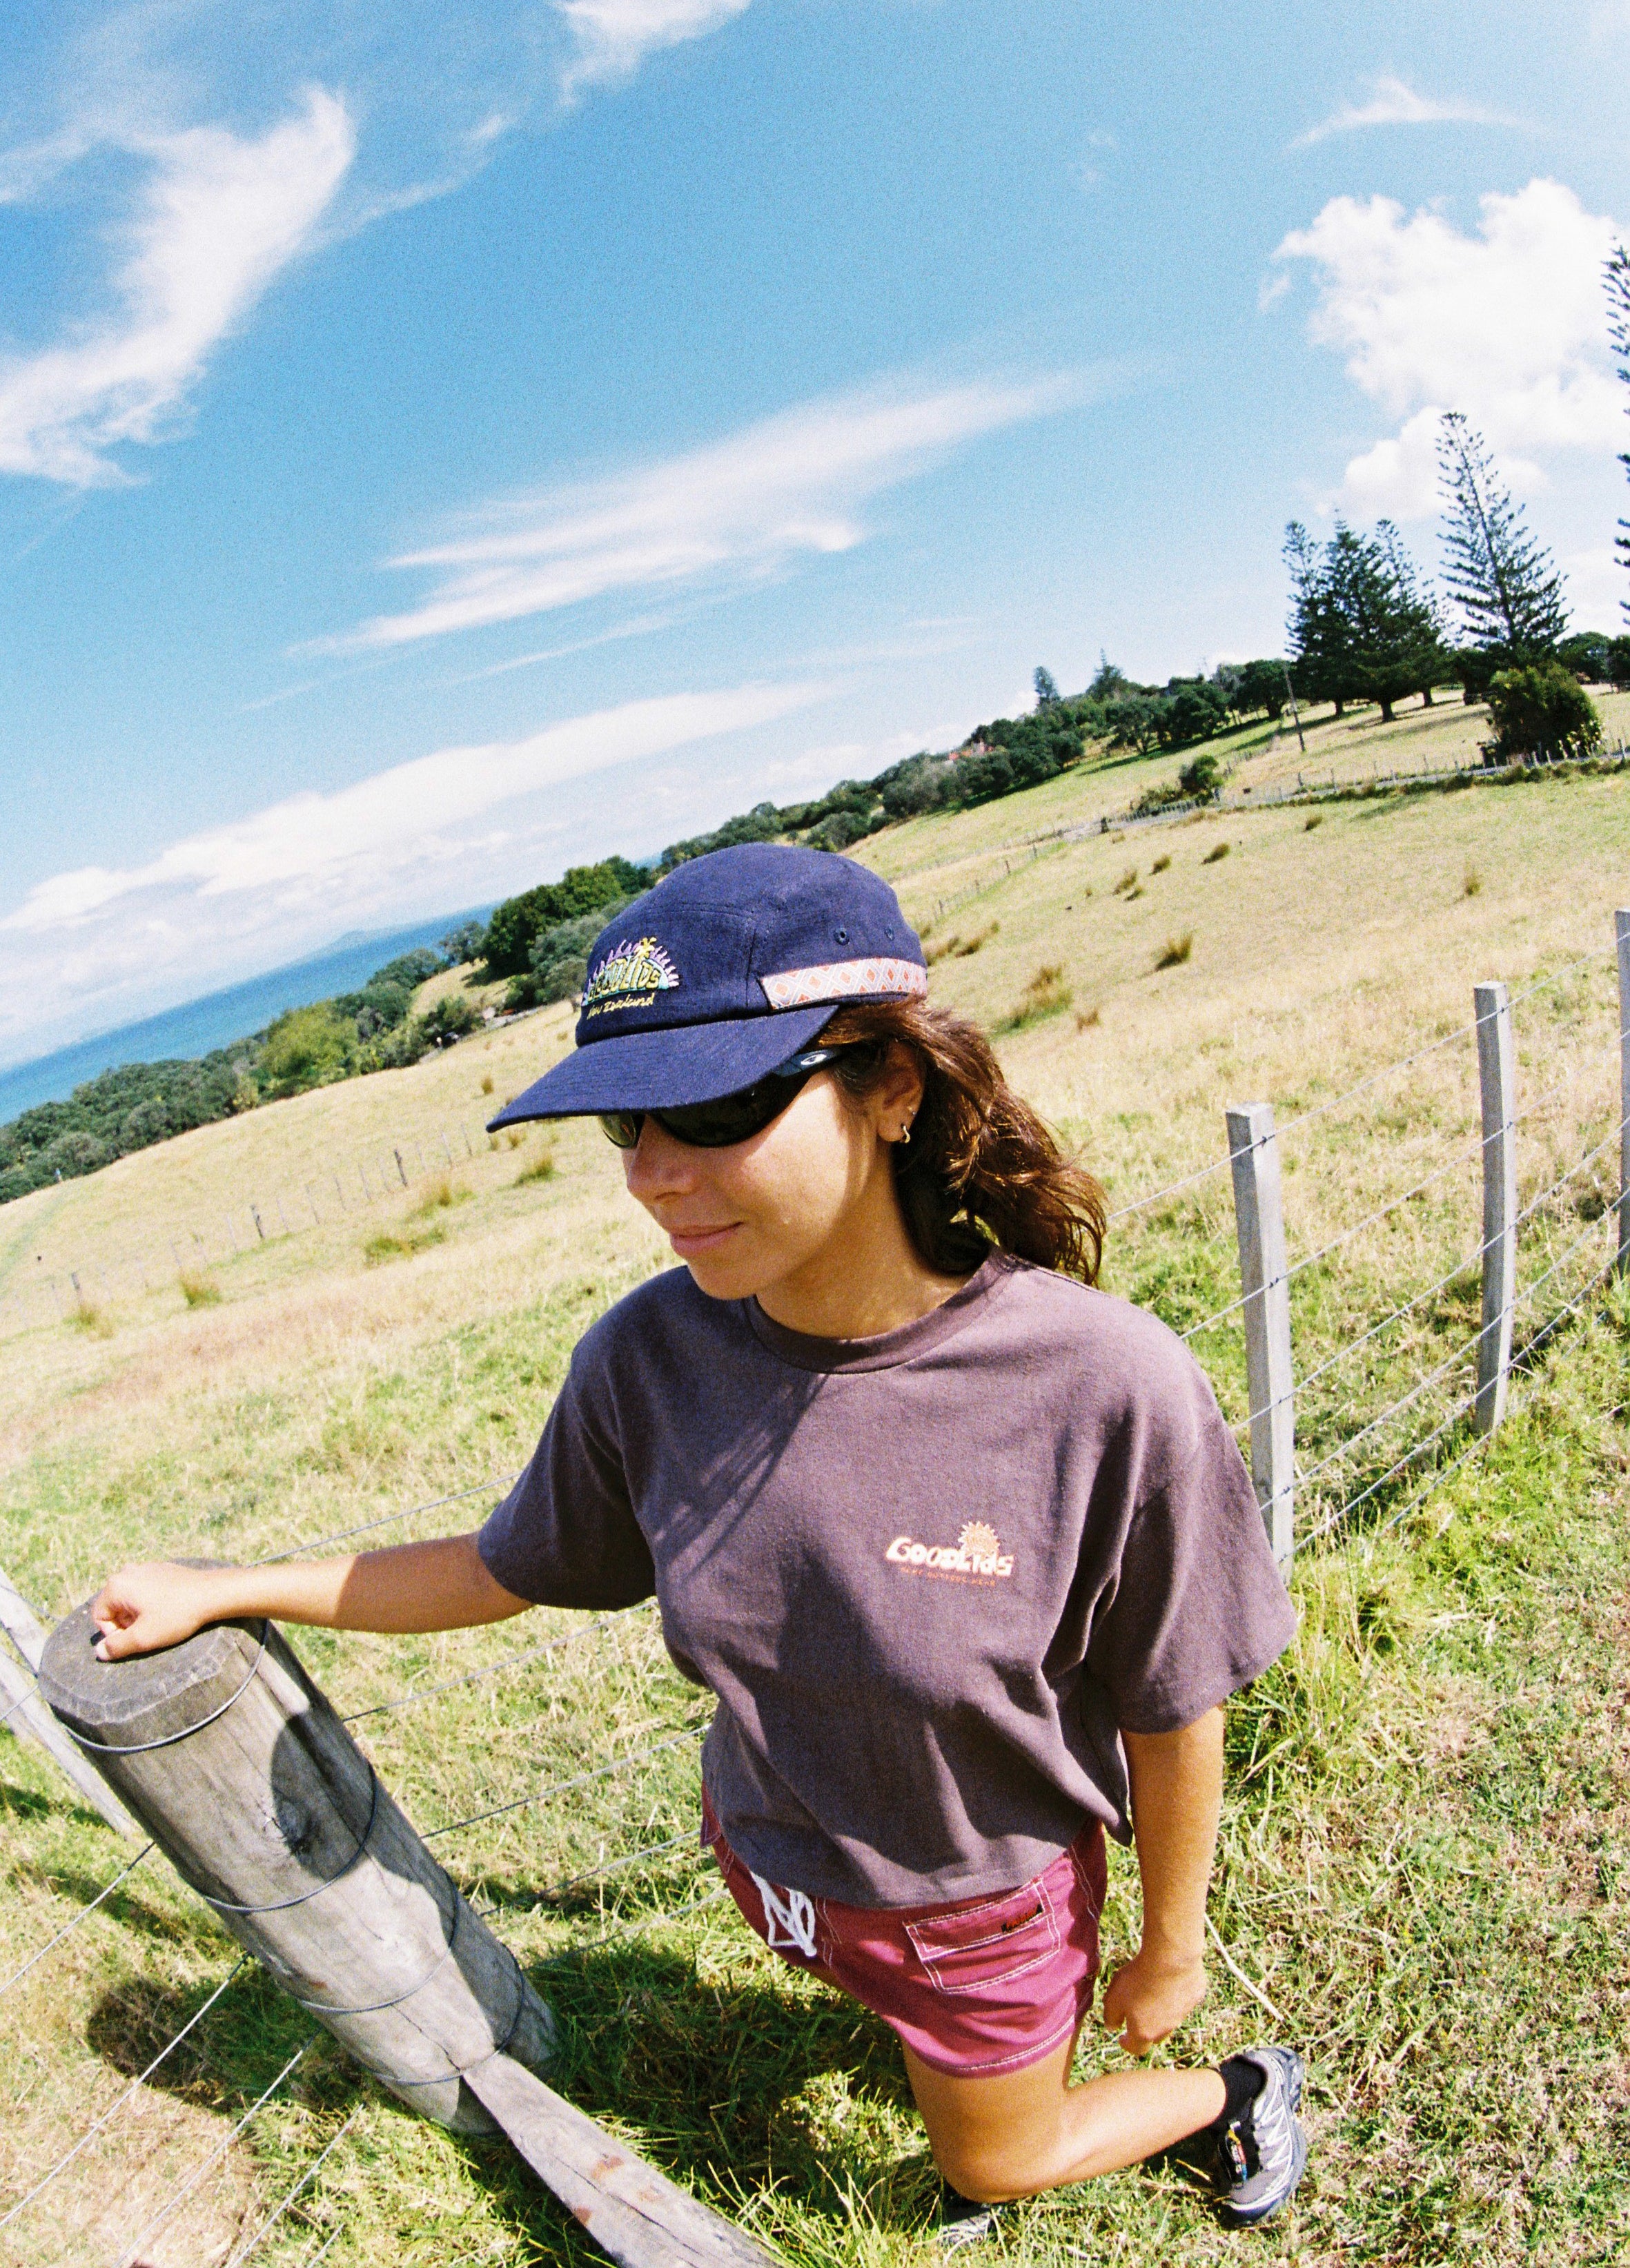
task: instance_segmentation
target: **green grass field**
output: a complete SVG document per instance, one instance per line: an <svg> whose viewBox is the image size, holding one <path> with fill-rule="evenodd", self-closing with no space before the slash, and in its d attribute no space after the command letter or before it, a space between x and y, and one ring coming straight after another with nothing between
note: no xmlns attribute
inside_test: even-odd
<svg viewBox="0 0 1630 2268"><path fill-rule="evenodd" d="M1611 911L1630 899L1630 779L1593 777L1293 810L1039 845L1164 776L1161 762L1076 775L976 812L889 831L864 847L929 931L936 994L995 1028L1010 1073L1104 1176L1115 1207L1205 1173L1112 1227L1105 1280L1188 1329L1237 1294L1222 1113L1228 1101L1272 1100L1282 1125L1297 1366L1303 1524L1375 1486L1349 1524L1296 1562L1297 1643L1234 1711L1210 1999L1169 2050L1186 2060L1281 2033L1308 2050L1314 2158L1295 2212L1253 2237L1225 2235L1181 2167L1147 2168L1016 2212L995 2257L1044 2264L1230 2260L1608 2263L1630 2251L1626 1535L1626 1300L1597 1290L1524 1356L1502 1435L1432 1490L1425 1483L1465 1448L1463 1351L1477 1319L1478 1130L1471 984L1502 976L1518 998L1521 1344L1585 1288L1610 1254L1619 1116ZM474 1153L352 1211L208 1263L201 1305L167 1271L116 1285L78 1320L0 1315L0 1562L48 1616L66 1610L117 1557L184 1550L248 1557L469 1490L381 1538L472 1523L530 1449L581 1329L663 1257L598 1131L572 1126ZM859 2267L922 2257L935 2183L886 2028L779 1967L735 1921L694 1846L700 1697L671 1670L649 1609L601 1624L544 1613L496 1631L392 1642L299 1633L300 1647L383 1775L561 2012L565 2091L798 2262ZM195 2171L202 2176L138 2253L153 2268L228 2260L330 2144L332 2150L252 2257L283 2264L586 2262L593 2250L500 2146L455 2142L377 2094L322 2040L250 2116L306 2036L298 2011L246 1969L128 2102L123 2091L232 1970L235 1950L155 1856L1 1998L0 2217L106 2112L107 2125L0 2236L1 2257L112 2268ZM321 1091L190 1136L0 1211L0 1285L170 1236L250 1192L295 1187L360 1152L479 1122L569 1042L567 1012L553 1010L398 1072ZM131 1857L40 1759L0 1744L1 1984ZM1194 1339L1230 1418L1246 1407L1237 1314ZM1117 1853L1105 1933L1111 1960L1134 1939L1132 1867ZM1369 1420L1442 1366L1442 1375L1384 1426ZM1420 1467L1388 1470L1440 1423L1446 1430ZM1115 2058L1089 2031L1083 2067Z"/></svg>

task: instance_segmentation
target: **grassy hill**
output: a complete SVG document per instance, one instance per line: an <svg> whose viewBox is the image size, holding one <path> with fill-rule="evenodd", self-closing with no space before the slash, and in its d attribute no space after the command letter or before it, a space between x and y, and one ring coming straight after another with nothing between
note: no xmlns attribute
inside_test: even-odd
<svg viewBox="0 0 1630 2268"><path fill-rule="evenodd" d="M934 994L993 1027L1011 1075L1102 1174L1115 1208L1105 1279L1188 1329L1237 1295L1222 1108L1267 1098L1281 1120L1296 1348L1304 1528L1374 1486L1353 1525L1297 1560L1297 1646L1235 1712L1212 1999L1174 2043L1188 2058L1285 2029L1310 2044L1316 2158L1297 2214L1252 2242L1264 2258L1606 2261L1630 2244L1630 2163L1619 2111L1629 2057L1622 1955L1630 1852L1619 1693L1627 1670L1623 1405L1627 1306L1595 1298L1528 1354L1508 1432L1416 1508L1417 1469L1388 1469L1456 1409L1477 1301L1479 1145L1471 985L1502 976L1518 998L1523 1342L1584 1285L1610 1249L1618 1108L1612 909L1630 901L1630 778L1611 775L1220 816L1062 840L1175 770L1175 758L1087 769L965 814L914 821L865 843L935 952ZM269 1552L468 1491L380 1538L474 1522L534 1441L576 1336L611 1298L664 1260L598 1130L575 1124L492 1146L481 1122L570 1043L569 1012L554 1008L424 1060L206 1127L0 1214L0 1562L48 1615L75 1603L117 1557ZM434 1640L298 1640L342 1712L422 1697L359 1727L388 1783L426 1830L619 1761L605 1780L447 1834L437 1847L567 2018L567 2089L800 2260L855 2267L916 2258L934 2186L885 2031L776 1968L716 1906L694 1846L697 1696L672 1674L646 1609L593 1629L566 1615ZM456 2144L369 2092L325 2043L248 2122L142 2252L154 2267L225 2257L343 2127L344 2138L255 2259L389 2264L588 2259L589 2248L495 2146ZM38 2180L229 1971L227 1941L153 1859L0 2002L10 2113L0 2139L0 2211ZM110 2263L237 2124L301 2042L299 2014L248 1974L7 2236L18 2263ZM0 1980L46 1943L129 1857L33 1756L0 1748ZM1171 2169L1132 2174L1025 2211L1010 2257L1205 2263L1237 2251ZM1356 772L1411 725L1413 762L1463 740L1467 712L1445 707L1421 722L1318 727ZM1194 1338L1231 1418L1245 1414L1237 1314ZM1266 727L1241 738L1232 788L1279 777L1288 756ZM1112 1955L1134 1926L1128 1862L1117 1859L1106 1930ZM219 1221L253 1199L269 1232L233 1254ZM84 1296L72 1314L30 1286L72 1270ZM556 1651L499 1671L502 1658L554 1637Z"/></svg>

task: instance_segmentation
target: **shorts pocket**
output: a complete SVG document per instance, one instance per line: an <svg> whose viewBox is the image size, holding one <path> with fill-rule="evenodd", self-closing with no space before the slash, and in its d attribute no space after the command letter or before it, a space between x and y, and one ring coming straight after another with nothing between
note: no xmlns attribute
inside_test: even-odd
<svg viewBox="0 0 1630 2268"><path fill-rule="evenodd" d="M980 1905L905 1924L905 1930L934 1989L948 1995L982 1992L1025 1975L1051 1958L1060 1949L1061 1939L1054 1907L1042 1877Z"/></svg>

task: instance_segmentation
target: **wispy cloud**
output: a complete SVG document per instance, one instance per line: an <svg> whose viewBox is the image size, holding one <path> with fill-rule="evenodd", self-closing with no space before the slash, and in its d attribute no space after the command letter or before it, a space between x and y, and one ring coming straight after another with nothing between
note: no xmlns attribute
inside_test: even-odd
<svg viewBox="0 0 1630 2268"><path fill-rule="evenodd" d="M1386 197L1332 199L1306 229L1288 234L1274 252L1276 261L1311 263L1318 289L1308 335L1344 356L1347 376L1402 427L1347 464L1340 500L1360 515L1420 516L1436 509L1435 438L1443 409L1461 408L1502 455L1508 475L1531 486L1543 479L1538 460L1553 452L1620 446L1623 408L1606 351L1600 278L1603 261L1623 229L1609 217L1588 212L1570 188L1538 178L1514 195L1485 195L1476 232L1465 232L1434 210L1412 213Z"/></svg>
<svg viewBox="0 0 1630 2268"><path fill-rule="evenodd" d="M40 881L0 922L8 982L0 997L0 1062L187 996L203 967L222 978L266 967L362 922L386 923L431 905L469 903L525 886L552 869L566 843L605 845L605 818L592 776L619 766L636 766L619 806L628 850L641 853L700 821L716 768L731 769L728 736L773 725L824 697L824 682L749 684L643 700L565 721L518 740L443 748L329 792L303 792L226 824L185 836L141 864L69 870ZM753 762L778 761L772 747Z"/></svg>
<svg viewBox="0 0 1630 2268"><path fill-rule="evenodd" d="M623 79L632 76L648 54L710 33L745 12L752 0L558 0L559 11L573 35L576 52L562 73L562 89L569 99L591 85Z"/></svg>
<svg viewBox="0 0 1630 2268"><path fill-rule="evenodd" d="M356 136L345 104L333 94L313 88L298 111L254 140L212 126L131 140L125 145L150 166L138 208L124 231L124 254L111 280L114 313L78 322L59 343L0 363L0 470L84 487L121 477L114 450L121 444L155 442L173 428L212 353L283 270L305 248L353 160ZM23 167L20 178L30 188L37 177Z"/></svg>
<svg viewBox="0 0 1630 2268"><path fill-rule="evenodd" d="M341 899L354 882L430 858L447 847L448 832L571 778L780 718L816 698L819 687L753 684L718 692L664 696L563 722L518 741L445 748L387 769L332 793L305 792L238 821L183 838L145 864L121 869L92 866L60 873L36 885L16 909L0 920L0 931L31 933L69 931L123 902L153 892L209 898L247 893L320 890Z"/></svg>
<svg viewBox="0 0 1630 2268"><path fill-rule="evenodd" d="M393 566L439 571L430 595L408 612L378 616L350 635L327 642L330 650L388 646L547 612L620 591L664 588L710 576L770 573L796 556L841 553L864 539L860 507L975 437L1035 417L1082 397L1086 381L1074 375L1011 383L985 382L914 393L877 391L801 406L711 445L602 483L556 490L488 509L475 535L401 555Z"/></svg>
<svg viewBox="0 0 1630 2268"><path fill-rule="evenodd" d="M1524 121L1459 99L1441 99L1421 95L1399 77L1385 75L1374 78L1369 101L1343 107L1294 138L1288 146L1291 151L1310 147L1339 134L1377 127L1446 123L1466 123L1494 127L1522 128Z"/></svg>

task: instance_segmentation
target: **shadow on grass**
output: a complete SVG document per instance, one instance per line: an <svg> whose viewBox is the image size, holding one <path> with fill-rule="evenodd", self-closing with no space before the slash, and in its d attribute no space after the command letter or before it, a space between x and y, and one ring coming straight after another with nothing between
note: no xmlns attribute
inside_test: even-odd
<svg viewBox="0 0 1630 2268"><path fill-rule="evenodd" d="M901 2232L926 2222L938 2188L892 2034L867 2012L800 1977L729 1972L702 1980L687 1956L635 1944L567 1955L532 1967L560 2021L560 2049L546 2077L560 2092L727 2217L799 2229L796 2250L816 2261L851 2245L856 2220ZM269 2085L305 2037L310 2020L261 1972L249 1968L156 2069L146 2084L216 2116L239 2117ZM553 2260L589 2263L603 2257L503 2140L441 2138L493 2210ZM87 2024L87 2043L120 2073L137 2077L202 2008L217 1979L183 1987L140 1977L121 1982L99 1999ZM362 2094L400 2110L337 2045L319 2039L281 2093L312 2110L341 2117Z"/></svg>

